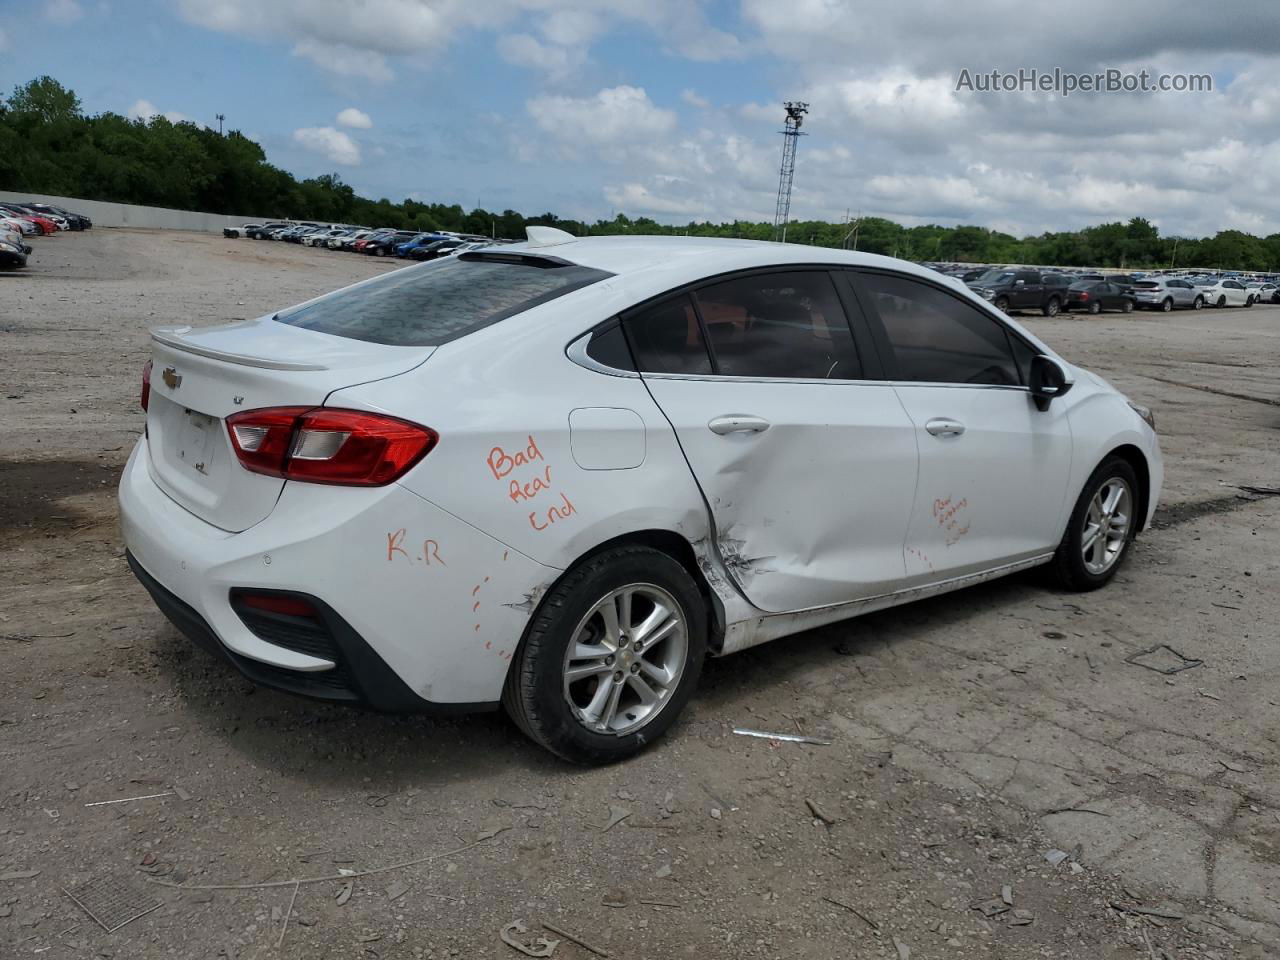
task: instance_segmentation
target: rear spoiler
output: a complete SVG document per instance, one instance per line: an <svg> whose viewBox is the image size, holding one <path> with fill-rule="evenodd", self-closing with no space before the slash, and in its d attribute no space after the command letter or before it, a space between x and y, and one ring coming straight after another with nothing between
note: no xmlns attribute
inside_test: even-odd
<svg viewBox="0 0 1280 960"><path fill-rule="evenodd" d="M190 325L170 327L159 327L151 329L150 334L153 341L176 350L225 362L252 367L285 371L321 371L329 368L320 364L283 361L219 350L199 345L188 340L183 336L193 330Z"/></svg>

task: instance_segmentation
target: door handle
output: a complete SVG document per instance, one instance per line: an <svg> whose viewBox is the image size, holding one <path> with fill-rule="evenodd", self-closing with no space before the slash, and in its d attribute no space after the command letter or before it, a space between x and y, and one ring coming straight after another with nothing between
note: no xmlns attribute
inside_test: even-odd
<svg viewBox="0 0 1280 960"><path fill-rule="evenodd" d="M734 433L761 433L769 428L770 422L763 418L750 415L734 414L736 415L724 415L712 419L707 425L712 432L722 436Z"/></svg>
<svg viewBox="0 0 1280 960"><path fill-rule="evenodd" d="M936 418L928 421L925 426L927 432L934 436L961 436L965 431L965 425L955 420L947 418Z"/></svg>

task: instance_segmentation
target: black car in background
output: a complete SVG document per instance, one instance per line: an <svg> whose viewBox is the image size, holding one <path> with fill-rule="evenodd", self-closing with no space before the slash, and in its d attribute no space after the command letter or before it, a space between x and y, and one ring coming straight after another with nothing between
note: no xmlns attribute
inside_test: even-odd
<svg viewBox="0 0 1280 960"><path fill-rule="evenodd" d="M419 231L411 231L399 230L379 236L366 243L360 252L379 257L383 257L393 254L395 246L411 240L419 235Z"/></svg>
<svg viewBox="0 0 1280 960"><path fill-rule="evenodd" d="M454 249L471 241L460 238L450 238L436 241L410 250L408 255L412 260L423 261L430 260L445 256Z"/></svg>
<svg viewBox="0 0 1280 960"><path fill-rule="evenodd" d="M1130 288L1109 280L1083 280L1075 282L1069 287L1064 308L1070 311L1085 311L1092 314L1096 314L1104 310L1117 310L1128 313L1133 311L1135 304L1135 298Z"/></svg>
<svg viewBox="0 0 1280 960"><path fill-rule="evenodd" d="M291 223L280 221L273 221L258 225L246 225L244 229L246 237L252 239L267 239L272 231L281 230L291 227Z"/></svg>

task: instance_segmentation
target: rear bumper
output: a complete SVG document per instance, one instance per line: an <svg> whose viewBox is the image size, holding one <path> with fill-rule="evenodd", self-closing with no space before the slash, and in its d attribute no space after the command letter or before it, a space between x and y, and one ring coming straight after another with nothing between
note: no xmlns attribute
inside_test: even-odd
<svg viewBox="0 0 1280 960"><path fill-rule="evenodd" d="M121 480L119 494L122 531L132 566L159 606L183 633L233 662L247 676L266 685L332 700L347 700L389 710L462 711L488 708L500 699L507 669L531 612L528 596L535 596L560 573L509 548L402 487L343 488L288 482L269 517L235 535L204 522L171 499L151 478L145 437L134 449ZM243 588L305 595L322 614L324 636L298 637L242 616L232 604L232 592Z"/></svg>
<svg viewBox="0 0 1280 960"><path fill-rule="evenodd" d="M226 647L204 618L143 568L131 552L125 552L130 568L166 618L186 637L205 651L229 662L249 679L263 686L315 699L361 705L385 712L418 712L452 714L497 710L498 701L442 704L430 702L416 695L359 634L326 604L315 597L308 598L320 613L321 621L313 632L324 637L336 667L331 671L309 672L286 669L235 654Z"/></svg>

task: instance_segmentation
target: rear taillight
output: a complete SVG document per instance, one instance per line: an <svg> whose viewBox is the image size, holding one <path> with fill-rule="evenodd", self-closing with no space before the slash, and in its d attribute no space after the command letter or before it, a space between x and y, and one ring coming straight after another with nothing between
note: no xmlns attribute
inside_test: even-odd
<svg viewBox="0 0 1280 960"><path fill-rule="evenodd" d="M1085 301L1089 300L1089 294L1086 292L1081 292L1079 295L1080 300Z"/></svg>
<svg viewBox="0 0 1280 960"><path fill-rule="evenodd" d="M140 405L144 412L148 410L150 390L150 382L152 367L152 361L148 360L144 365L142 373L142 380L140 396Z"/></svg>
<svg viewBox="0 0 1280 960"><path fill-rule="evenodd" d="M252 472L294 480L340 485L382 486L400 477L432 449L439 438L434 430L399 419L360 411L304 407L282 407L248 411L230 416L226 421L232 445L243 466Z"/></svg>

